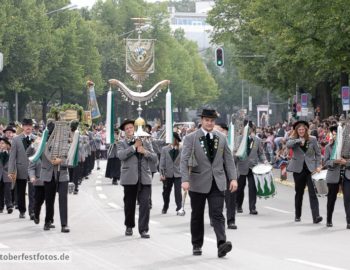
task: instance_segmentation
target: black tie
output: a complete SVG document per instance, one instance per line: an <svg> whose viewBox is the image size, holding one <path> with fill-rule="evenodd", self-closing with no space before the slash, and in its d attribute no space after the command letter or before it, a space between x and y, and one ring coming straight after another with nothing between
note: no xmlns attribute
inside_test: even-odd
<svg viewBox="0 0 350 270"><path fill-rule="evenodd" d="M212 162L213 158L213 142L211 138L210 139L210 135L209 131L206 135L206 139L208 150L209 157L211 162Z"/></svg>

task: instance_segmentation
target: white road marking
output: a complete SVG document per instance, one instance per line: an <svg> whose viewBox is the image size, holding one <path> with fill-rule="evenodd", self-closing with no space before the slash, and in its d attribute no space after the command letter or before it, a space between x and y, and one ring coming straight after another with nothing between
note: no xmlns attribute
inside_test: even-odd
<svg viewBox="0 0 350 270"><path fill-rule="evenodd" d="M204 240L208 242L215 243L216 245L217 241L216 240L208 237L204 237ZM191 237L191 234L189 233L185 233L185 235Z"/></svg>
<svg viewBox="0 0 350 270"><path fill-rule="evenodd" d="M104 194L99 194L97 195L101 198L99 199L107 199L107 196Z"/></svg>
<svg viewBox="0 0 350 270"><path fill-rule="evenodd" d="M157 221L156 221L150 219L149 222L150 224L157 225L161 223ZM139 216L136 214L135 213L135 217L137 220Z"/></svg>
<svg viewBox="0 0 350 270"><path fill-rule="evenodd" d="M292 212L279 209L271 207L265 206L264 208L278 212L287 214L291 214Z"/></svg>
<svg viewBox="0 0 350 270"><path fill-rule="evenodd" d="M116 209L120 209L122 208L118 205L114 203L108 203L109 206Z"/></svg>
<svg viewBox="0 0 350 270"><path fill-rule="evenodd" d="M101 184L102 182L100 180L96 180L96 184Z"/></svg>
<svg viewBox="0 0 350 270"><path fill-rule="evenodd" d="M289 261L297 263L311 266L316 267L321 269L334 270L345 270L347 269L335 267L327 265L316 263L308 261L292 258L286 258L287 261Z"/></svg>
<svg viewBox="0 0 350 270"><path fill-rule="evenodd" d="M100 186L96 186L96 190L98 191L102 191L102 187Z"/></svg>
<svg viewBox="0 0 350 270"><path fill-rule="evenodd" d="M0 244L0 249L7 249L10 247L1 243Z"/></svg>
<svg viewBox="0 0 350 270"><path fill-rule="evenodd" d="M103 177L100 175L98 175L97 178L101 179Z"/></svg>

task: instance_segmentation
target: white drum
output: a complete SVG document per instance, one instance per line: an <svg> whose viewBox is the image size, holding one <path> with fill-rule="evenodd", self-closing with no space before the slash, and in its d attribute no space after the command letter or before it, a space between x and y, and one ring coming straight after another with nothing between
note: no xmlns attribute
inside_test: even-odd
<svg viewBox="0 0 350 270"><path fill-rule="evenodd" d="M272 171L273 167L269 164L258 164L251 169L253 173L257 191L257 196L260 198L264 198L266 199L272 197L276 194L276 189L274 181L274 179Z"/></svg>
<svg viewBox="0 0 350 270"><path fill-rule="evenodd" d="M328 192L328 188L326 180L327 170L323 170L318 173L314 173L312 176L312 180L316 193L317 196L319 197L323 197L327 196Z"/></svg>

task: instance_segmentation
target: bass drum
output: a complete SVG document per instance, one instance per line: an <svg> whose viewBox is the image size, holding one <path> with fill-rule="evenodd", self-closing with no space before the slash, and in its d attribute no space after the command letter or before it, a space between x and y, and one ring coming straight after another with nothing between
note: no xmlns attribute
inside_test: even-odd
<svg viewBox="0 0 350 270"><path fill-rule="evenodd" d="M251 169L253 173L257 191L257 195L259 198L263 198L268 199L266 198L274 197L276 194L276 189L274 181L274 179L272 171L273 167L271 165L267 164L258 164Z"/></svg>
<svg viewBox="0 0 350 270"><path fill-rule="evenodd" d="M327 170L323 170L318 173L314 173L312 176L312 180L315 190L317 196L320 197L326 197L328 193L328 188L326 180Z"/></svg>

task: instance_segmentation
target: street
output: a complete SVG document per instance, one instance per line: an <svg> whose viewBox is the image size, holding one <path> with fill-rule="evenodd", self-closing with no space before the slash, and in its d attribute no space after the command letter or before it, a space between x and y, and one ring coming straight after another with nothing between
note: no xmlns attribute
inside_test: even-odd
<svg viewBox="0 0 350 270"><path fill-rule="evenodd" d="M88 179L83 181L78 195L69 194L69 224L71 232L67 234L60 233L60 225L58 205L56 200L55 221L56 228L49 231L43 231L44 208L42 212L40 225L35 225L28 217L24 220L18 219L18 210L11 215L6 213L0 214L0 254L23 253L64 253L70 255L70 260L63 262L42 261L8 262L0 261L1 270L14 269L90 269L240 269L246 270L270 269L328 269L333 270L350 269L348 258L350 233L346 228L345 214L342 198L338 198L333 219L334 228L325 227L326 211L326 198L319 198L321 214L324 218L322 224L313 224L312 220L307 191L304 196L302 222L294 223L294 191L292 187L278 184L276 198L257 201L258 216L249 215L246 196L242 215L238 213L235 220L239 230L227 230L227 239L233 242L233 249L223 260L217 257L216 237L213 230L210 226L207 212L205 223L205 239L202 256L192 256L192 249L190 233L190 205L188 197L186 204L186 216L176 216L173 192L169 209L166 215L161 215L162 203L162 185L155 176L152 193L153 205L151 212L150 231L151 239L141 239L136 226L133 236L127 238L124 234L123 191L122 186L111 186L111 180L104 177L106 161L101 161L101 170L93 172Z"/></svg>

